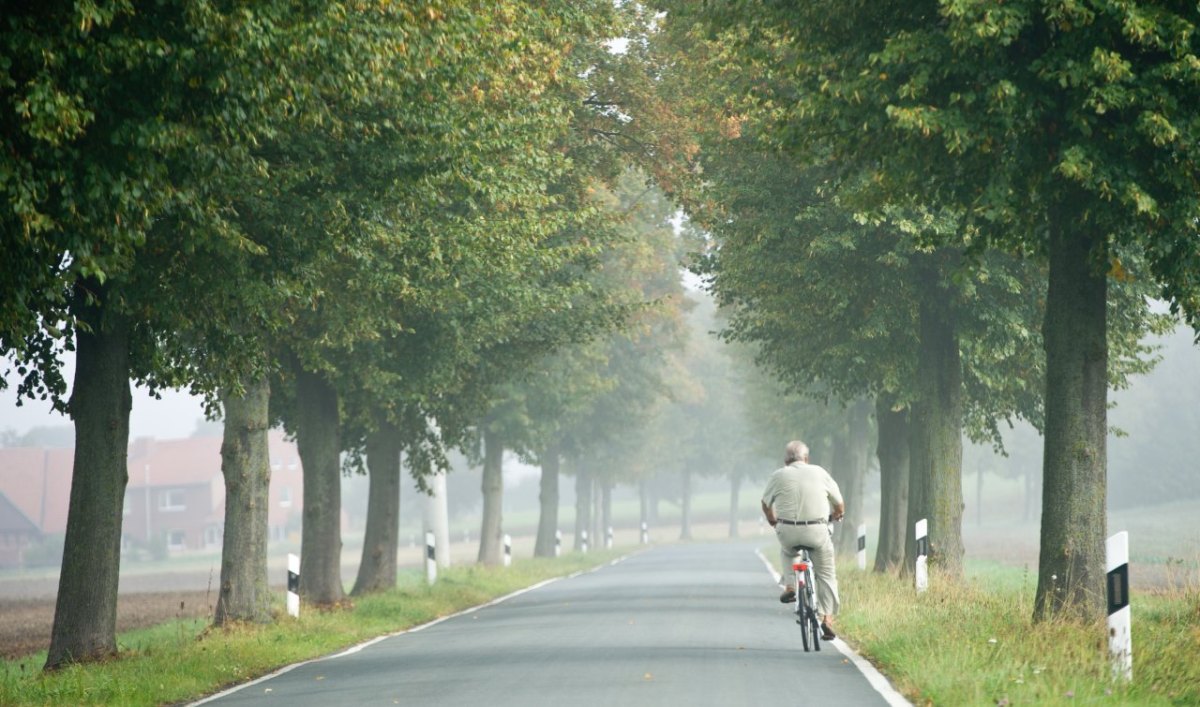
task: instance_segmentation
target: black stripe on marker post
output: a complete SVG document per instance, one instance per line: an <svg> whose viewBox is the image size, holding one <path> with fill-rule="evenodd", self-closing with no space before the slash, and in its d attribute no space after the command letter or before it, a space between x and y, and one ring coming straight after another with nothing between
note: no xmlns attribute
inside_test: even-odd
<svg viewBox="0 0 1200 707"><path fill-rule="evenodd" d="M924 536L917 539L916 545L917 547L917 556L928 556L928 536Z"/></svg>
<svg viewBox="0 0 1200 707"><path fill-rule="evenodd" d="M863 534L857 537L857 550L861 551L865 550L866 546L866 538Z"/></svg>
<svg viewBox="0 0 1200 707"><path fill-rule="evenodd" d="M1129 587L1128 564L1126 563L1115 568L1107 573L1107 583L1108 615L1112 615L1129 605Z"/></svg>
<svg viewBox="0 0 1200 707"><path fill-rule="evenodd" d="M299 574L289 571L287 581L287 591L293 593L298 593L299 587Z"/></svg>
<svg viewBox="0 0 1200 707"><path fill-rule="evenodd" d="M426 559L433 562L436 558L435 547L431 544L426 544Z"/></svg>

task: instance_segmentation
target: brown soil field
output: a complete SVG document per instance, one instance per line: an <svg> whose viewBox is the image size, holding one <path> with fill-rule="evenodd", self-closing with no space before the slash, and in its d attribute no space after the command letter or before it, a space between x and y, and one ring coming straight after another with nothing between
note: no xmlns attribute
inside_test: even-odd
<svg viewBox="0 0 1200 707"><path fill-rule="evenodd" d="M147 627L176 619L211 619L216 597L212 591L177 591L122 594L118 599L117 632ZM12 659L48 649L52 630L55 605L54 599L0 599L0 658Z"/></svg>

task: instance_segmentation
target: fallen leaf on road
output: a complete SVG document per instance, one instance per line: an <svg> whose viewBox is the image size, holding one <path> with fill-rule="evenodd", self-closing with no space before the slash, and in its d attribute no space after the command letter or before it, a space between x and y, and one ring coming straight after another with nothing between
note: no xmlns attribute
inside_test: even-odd
<svg viewBox="0 0 1200 707"><path fill-rule="evenodd" d="M654 679L652 674L648 672L644 674L643 679L647 681L651 681Z"/></svg>

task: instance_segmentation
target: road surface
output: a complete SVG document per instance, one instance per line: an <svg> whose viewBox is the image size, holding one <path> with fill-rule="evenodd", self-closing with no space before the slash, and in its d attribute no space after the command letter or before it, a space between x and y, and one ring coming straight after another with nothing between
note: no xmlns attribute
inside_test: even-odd
<svg viewBox="0 0 1200 707"><path fill-rule="evenodd" d="M552 582L483 608L373 643L355 651L301 665L218 696L209 705L455 705L519 706L568 704L573 706L744 705L797 704L888 705L851 660L827 643L819 653L803 653L800 634L788 607L777 602L778 590L752 544L711 544L668 545L649 549L592 572Z"/></svg>

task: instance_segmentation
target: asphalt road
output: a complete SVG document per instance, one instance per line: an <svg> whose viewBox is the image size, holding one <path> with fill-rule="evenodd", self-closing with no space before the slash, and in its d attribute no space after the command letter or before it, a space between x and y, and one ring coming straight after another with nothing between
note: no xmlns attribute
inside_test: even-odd
<svg viewBox="0 0 1200 707"><path fill-rule="evenodd" d="M799 629L787 607L777 602L778 590L751 544L692 544L652 548L592 572L546 584L493 605L374 643L354 652L307 663L218 697L208 704L326 705L570 705L575 706L835 704L844 705L887 705L852 662L828 643L817 653L803 653Z"/></svg>

